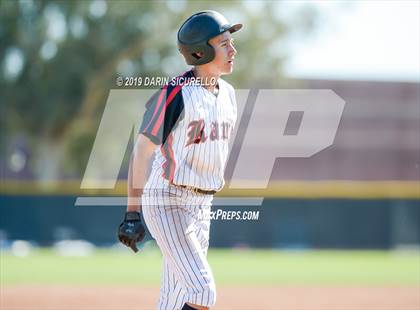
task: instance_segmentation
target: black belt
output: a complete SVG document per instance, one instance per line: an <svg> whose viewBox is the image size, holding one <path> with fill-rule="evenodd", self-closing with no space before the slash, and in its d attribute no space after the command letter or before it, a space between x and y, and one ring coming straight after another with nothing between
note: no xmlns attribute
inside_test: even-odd
<svg viewBox="0 0 420 310"><path fill-rule="evenodd" d="M173 184L177 187L183 188L189 190L193 192L202 194L207 195L213 195L218 191L212 190L205 190L198 188L185 185L177 185Z"/></svg>

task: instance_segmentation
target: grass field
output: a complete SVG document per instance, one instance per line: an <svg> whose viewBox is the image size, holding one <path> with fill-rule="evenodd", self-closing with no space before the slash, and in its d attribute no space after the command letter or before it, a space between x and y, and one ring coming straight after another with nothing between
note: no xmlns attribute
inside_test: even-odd
<svg viewBox="0 0 420 310"><path fill-rule="evenodd" d="M315 285L336 286L361 285L400 286L415 286L420 285L420 252L374 251L305 251L293 252L270 250L230 250L210 249L209 254L209 260L214 272L218 285L225 285L246 286L259 284L266 285ZM0 284L8 286L13 285L41 284L112 285L125 284L158 285L160 281L161 265L162 261L160 252L156 249L150 248L135 255L129 252L101 249L86 257L65 257L57 255L52 249L40 249L32 251L30 255L25 257L17 257L8 252L1 252L0 263Z"/></svg>

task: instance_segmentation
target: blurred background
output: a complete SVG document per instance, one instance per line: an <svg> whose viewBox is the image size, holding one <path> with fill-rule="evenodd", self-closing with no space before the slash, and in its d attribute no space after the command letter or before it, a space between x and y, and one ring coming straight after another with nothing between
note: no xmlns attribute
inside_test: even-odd
<svg viewBox="0 0 420 310"><path fill-rule="evenodd" d="M1 208L0 237L3 241L21 239L45 246L61 239L85 239L101 246L115 242L114 229L122 216L123 208L74 207L75 197L92 194L79 189L110 90L116 88L115 79L119 76L173 76L188 69L176 48L176 32L181 22L197 10L210 9L221 11L232 21L245 23L243 30L235 35L238 53L234 74L225 78L238 89L287 88L332 89L347 102L334 145L310 158L278 158L271 177L269 190L258 194L266 196L258 222L213 222L212 245L217 247L248 246L254 247L343 248L375 248L388 249L400 246L418 246L420 242L419 172L419 4L415 1L391 2L310 1L241 1L212 3L191 1L21 1L1 1L0 8L0 65L1 135L0 154L1 176ZM116 189L109 191L95 191L95 195L124 195L129 144ZM235 162L231 157L227 173L228 180ZM244 119L248 118L253 109L246 109ZM242 145L237 140L233 155ZM228 189L220 195L233 195Z"/></svg>
<svg viewBox="0 0 420 310"><path fill-rule="evenodd" d="M226 210L254 210L260 212L258 221L212 221L210 261L220 285L254 285L260 283L272 285L391 285L408 286L414 290L395 293L369 291L375 309L396 309L403 304L408 305L405 309L418 309L420 302L417 288L420 282L420 186L419 182L420 142L420 32L419 1L93 1L1 0L0 5L0 249L0 285L8 301L4 309L28 299L27 307L42 306L39 291L24 292L13 289L13 285L72 283L125 285L129 283L159 285L160 255L151 242L145 244L146 253L132 258L129 251L116 243L116 229L124 214L124 206L75 206L76 198L86 196L125 196L127 161L132 145L128 145L115 189L81 190L80 186L110 91L117 88L116 77L174 76L188 69L176 46L176 33L179 26L189 15L201 10L212 9L222 12L230 21L244 23L244 29L234 35L238 53L233 74L225 77L236 89L250 89L254 95L260 89L331 89L347 103L333 145L309 158L277 158L267 191L239 191L224 189L218 197L251 196L266 197L261 207L220 207ZM228 183L242 142L238 133L225 176ZM338 309L338 304L358 300L345 292L336 304L328 302L316 309ZM244 130L253 108L247 104L240 126ZM277 300L278 294L272 290L272 295L259 298L259 302ZM66 256L91 256L91 260L66 260ZM99 309L121 308L121 304L104 303ZM392 307L384 301L395 295L401 296ZM353 305L349 309L368 309L367 304ZM316 305L305 290L306 297L300 300ZM243 305L234 309L245 309L253 304L249 301ZM265 309L275 309L276 304L271 302ZM55 310L64 305L58 299ZM262 138L267 135L260 127Z"/></svg>

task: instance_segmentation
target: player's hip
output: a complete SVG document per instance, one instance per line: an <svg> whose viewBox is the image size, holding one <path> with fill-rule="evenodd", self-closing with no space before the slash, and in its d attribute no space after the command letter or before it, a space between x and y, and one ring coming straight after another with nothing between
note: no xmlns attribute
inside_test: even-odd
<svg viewBox="0 0 420 310"><path fill-rule="evenodd" d="M212 195L223 188L224 184L224 168L213 167L210 169L205 169L196 163L194 165L183 162L181 165L175 165L171 169L171 165L163 165L154 164L144 189L151 190L169 190L172 192L184 193L181 189L171 188L170 187L175 184L186 187L187 191L191 191L197 194Z"/></svg>
<svg viewBox="0 0 420 310"><path fill-rule="evenodd" d="M167 191L146 191L142 196L142 209L145 221L154 238L157 238L159 234L155 231L173 229L180 230L182 234L186 235L192 231L203 231L200 233L204 233L210 229L211 209L211 201L201 199L201 200L192 197L188 198L184 197L179 193L175 193Z"/></svg>
<svg viewBox="0 0 420 310"><path fill-rule="evenodd" d="M213 195L217 192L214 190L202 189L199 187L192 186L188 184L184 185L179 185L172 180L167 179L159 175L155 175L150 177L143 191L143 196L146 197L151 201L159 201L159 205L163 204L188 205L211 205L213 199Z"/></svg>
<svg viewBox="0 0 420 310"><path fill-rule="evenodd" d="M164 188L144 189L142 197L142 206L169 207L179 207L185 209L189 211L209 209L211 208L212 201L213 199L213 195L206 195L194 192L188 189L173 185L169 185L168 187Z"/></svg>

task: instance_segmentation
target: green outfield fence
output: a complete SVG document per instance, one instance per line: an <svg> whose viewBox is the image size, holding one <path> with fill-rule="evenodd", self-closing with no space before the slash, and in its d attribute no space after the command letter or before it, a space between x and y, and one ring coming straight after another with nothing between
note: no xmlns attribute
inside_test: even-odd
<svg viewBox="0 0 420 310"><path fill-rule="evenodd" d="M259 220L213 220L211 231L211 247L297 248L389 249L401 246L420 246L420 214L419 183L391 181L383 182L324 182L278 182L271 184L266 191L233 191L225 190L219 195L226 196L265 196L262 206L213 206L226 211L259 211ZM0 201L0 232L9 240L21 239L33 241L41 245L49 245L61 238L84 239L99 245L116 243L115 232L124 212L124 206L74 206L77 196L100 195L123 196L125 191L125 182L119 182L114 191L99 191L81 192L77 181L58 183L2 182Z"/></svg>

